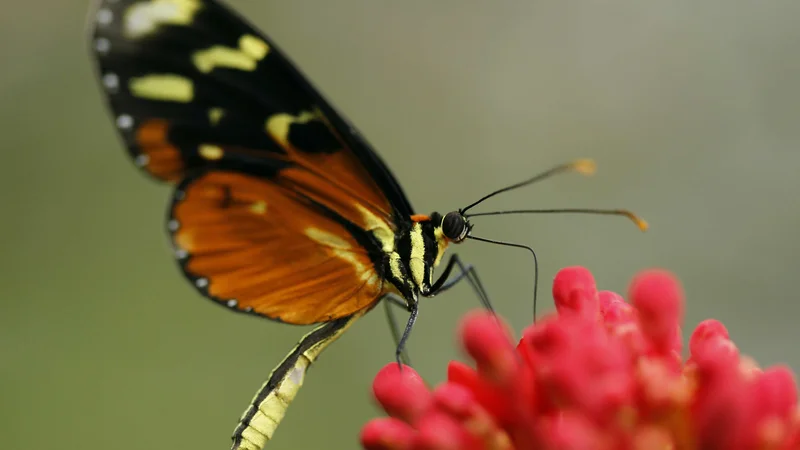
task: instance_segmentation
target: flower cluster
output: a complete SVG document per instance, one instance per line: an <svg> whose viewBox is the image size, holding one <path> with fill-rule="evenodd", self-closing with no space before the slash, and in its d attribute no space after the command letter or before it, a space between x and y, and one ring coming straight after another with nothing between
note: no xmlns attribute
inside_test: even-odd
<svg viewBox="0 0 800 450"><path fill-rule="evenodd" d="M784 365L761 370L751 359L740 354L722 323L710 319L700 324L689 337L689 359L683 360L680 326L683 316L683 290L670 273L654 270L641 273L630 284L628 304L615 292L597 291L593 277L586 269L574 267L561 270L554 281L553 292L557 312L540 320L526 329L516 346L502 320L481 311L464 318L459 340L475 363L475 368L456 361L449 364L447 381L431 391L412 368L388 364L377 374L373 386L374 395L389 417L370 420L362 430L361 443L367 450L395 450L650 449L777 450L800 449L800 418L794 374Z"/></svg>

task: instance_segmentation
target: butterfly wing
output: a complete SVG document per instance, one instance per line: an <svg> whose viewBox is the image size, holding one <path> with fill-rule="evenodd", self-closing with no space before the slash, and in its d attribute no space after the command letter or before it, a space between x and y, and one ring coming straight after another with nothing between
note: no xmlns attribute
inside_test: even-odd
<svg viewBox="0 0 800 450"><path fill-rule="evenodd" d="M119 131L134 161L158 179L177 183L193 167L234 167L248 163L249 158L288 158L332 182L337 182L375 205L407 216L413 213L410 203L389 170L358 131L323 97L270 39L222 4L214 0L101 0L95 10L91 40L98 73ZM215 146L226 150L224 160Z"/></svg>
<svg viewBox="0 0 800 450"><path fill-rule="evenodd" d="M203 294L232 308L294 323L308 323L335 318L371 305L380 297L380 285L366 284L364 280L383 280L378 259L393 245L396 218L410 216L412 208L392 174L358 132L320 95L271 40L215 0L101 0L95 10L92 40L98 75L119 132L134 162L155 178L177 185L168 227L185 274ZM306 232L314 227L324 231L326 237L315 240ZM266 206L266 215L252 212Z"/></svg>
<svg viewBox="0 0 800 450"><path fill-rule="evenodd" d="M372 305L383 291L383 278L375 269L375 259L381 259L381 251L371 235L322 205L278 184L236 172L212 171L188 178L179 185L168 226L184 270L204 294L230 307L294 324L306 324L328 321L349 315Z"/></svg>

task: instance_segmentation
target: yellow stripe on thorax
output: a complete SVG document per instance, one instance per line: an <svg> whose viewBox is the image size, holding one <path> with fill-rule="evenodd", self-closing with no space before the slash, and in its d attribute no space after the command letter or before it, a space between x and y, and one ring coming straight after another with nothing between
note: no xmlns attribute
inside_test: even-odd
<svg viewBox="0 0 800 450"><path fill-rule="evenodd" d="M411 249L410 254L409 267L413 280L418 287L423 288L427 287L427 282L425 262L425 245L422 232L422 225L418 222L414 223L410 231L410 237Z"/></svg>
<svg viewBox="0 0 800 450"><path fill-rule="evenodd" d="M434 267L439 265L447 247L449 243L448 239L445 237L441 226L437 226L434 230L434 236L436 240L437 244L437 254L433 263Z"/></svg>

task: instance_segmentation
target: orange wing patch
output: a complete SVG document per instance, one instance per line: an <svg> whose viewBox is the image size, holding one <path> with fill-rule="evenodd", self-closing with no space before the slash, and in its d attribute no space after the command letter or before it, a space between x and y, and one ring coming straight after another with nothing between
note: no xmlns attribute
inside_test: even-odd
<svg viewBox="0 0 800 450"><path fill-rule="evenodd" d="M275 114L268 118L265 128L270 137L286 151L291 161L340 191L347 198L359 200L364 207L389 218L393 208L371 176L330 125L321 111L316 108L312 111L302 112L296 116L286 113ZM292 130L301 130L305 127L316 132L315 137L325 136L329 138L325 144L330 147L325 151L305 151L302 137L292 137Z"/></svg>
<svg viewBox="0 0 800 450"><path fill-rule="evenodd" d="M238 310L248 311L293 324L308 324L333 320L373 306L385 291L383 279L377 273L367 251L345 227L294 193L272 182L233 172L211 172L191 181L173 206L172 219L169 224L177 254L184 257L183 270L194 280L197 287L214 299Z"/></svg>
<svg viewBox="0 0 800 450"><path fill-rule="evenodd" d="M169 122L162 119L150 119L141 124L136 131L135 140L140 153L136 158L137 165L143 166L155 177L168 182L177 182L182 177L184 168L179 149L168 141Z"/></svg>

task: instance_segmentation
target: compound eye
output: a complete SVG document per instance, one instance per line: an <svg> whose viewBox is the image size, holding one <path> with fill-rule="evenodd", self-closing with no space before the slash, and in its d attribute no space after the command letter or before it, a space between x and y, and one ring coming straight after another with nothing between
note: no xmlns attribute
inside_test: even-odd
<svg viewBox="0 0 800 450"><path fill-rule="evenodd" d="M445 236L452 241L459 242L465 239L467 230L466 221L462 215L457 210L446 214L442 221L442 230Z"/></svg>

